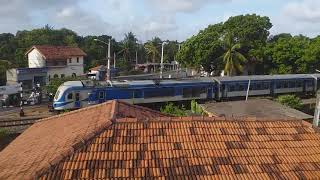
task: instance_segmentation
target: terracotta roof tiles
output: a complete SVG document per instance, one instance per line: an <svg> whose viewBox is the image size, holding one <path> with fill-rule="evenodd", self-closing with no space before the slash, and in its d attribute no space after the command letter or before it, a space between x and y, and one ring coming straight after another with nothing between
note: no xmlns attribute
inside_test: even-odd
<svg viewBox="0 0 320 180"><path fill-rule="evenodd" d="M30 53L33 49L37 49L45 58L45 60L58 60L67 59L74 56L86 56L87 54L79 48L78 47L60 46L42 45L36 45L32 47L26 54Z"/></svg>
<svg viewBox="0 0 320 180"><path fill-rule="evenodd" d="M313 128L310 124L300 120L263 120L226 120L222 118L188 117L166 117L158 112L120 102L110 102L105 104L74 112L47 120L33 126L29 129L0 154L0 178L11 179L17 179L21 178L28 179L34 178L45 179L100 179L123 178L136 178L197 179L305 179L320 178L320 135L318 130ZM57 154L64 154L54 161L50 161ZM86 123L83 117L92 114ZM25 154L16 154L23 150ZM24 141L24 145L18 144ZM59 132L56 136L54 132ZM42 136L47 134L52 136Z"/></svg>

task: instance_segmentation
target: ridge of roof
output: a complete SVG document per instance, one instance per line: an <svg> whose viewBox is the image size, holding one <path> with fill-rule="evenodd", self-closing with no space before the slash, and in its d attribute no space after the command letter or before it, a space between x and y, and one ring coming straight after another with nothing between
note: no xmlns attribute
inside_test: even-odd
<svg viewBox="0 0 320 180"><path fill-rule="evenodd" d="M71 56L85 56L87 55L83 50L78 47L64 46L43 45L42 45L34 45L24 54L27 55L32 51L32 50L37 49L43 57L44 56L47 60L57 59L61 59L68 58Z"/></svg>

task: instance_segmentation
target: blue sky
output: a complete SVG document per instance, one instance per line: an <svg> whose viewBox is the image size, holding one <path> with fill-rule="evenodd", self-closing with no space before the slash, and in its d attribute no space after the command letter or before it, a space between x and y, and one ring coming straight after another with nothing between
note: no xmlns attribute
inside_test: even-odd
<svg viewBox="0 0 320 180"><path fill-rule="evenodd" d="M286 32L294 34L304 34L312 37L316 35L320 32L320 0L203 0L46 0L0 0L2 5L0 7L0 33L8 32L15 33L17 30L38 28L48 24L56 28L66 27L75 31L81 35L97 35L106 34L111 35L120 41L126 32L131 31L135 33L140 40L144 41L158 35L163 39L175 39L182 41L198 32L209 25L225 21L231 16L250 13L255 13L264 16L269 16L274 26L271 30L272 34Z"/></svg>

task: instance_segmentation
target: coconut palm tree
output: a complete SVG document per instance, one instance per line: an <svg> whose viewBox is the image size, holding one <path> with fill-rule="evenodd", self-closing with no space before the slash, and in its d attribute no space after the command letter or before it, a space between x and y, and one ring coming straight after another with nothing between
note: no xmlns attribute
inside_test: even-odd
<svg viewBox="0 0 320 180"><path fill-rule="evenodd" d="M146 51L148 55L152 57L152 61L154 64L156 60L156 56L159 55L159 52L156 46L152 43L147 43L145 46Z"/></svg>
<svg viewBox="0 0 320 180"><path fill-rule="evenodd" d="M228 74L226 75L231 76L237 73L238 72L243 72L243 63L244 63L248 60L238 51L241 47L241 44L239 43L235 43L233 35L230 35L230 34L225 37L225 49L226 51L223 56L223 60L225 64L225 66L224 71Z"/></svg>

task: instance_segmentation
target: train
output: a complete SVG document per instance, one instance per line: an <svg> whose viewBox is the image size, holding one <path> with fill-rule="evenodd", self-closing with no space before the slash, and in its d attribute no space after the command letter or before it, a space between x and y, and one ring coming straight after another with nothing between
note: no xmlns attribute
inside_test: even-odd
<svg viewBox="0 0 320 180"><path fill-rule="evenodd" d="M100 82L87 80L83 81L69 81L62 84L58 89L54 98L53 107L56 111L77 109L105 102L109 100L117 99L125 101L132 104L139 104L154 103L169 102L193 100L210 100L221 101L226 99L239 98L250 96L276 96L282 94L300 93L303 94L313 94L319 89L320 83L320 74L291 74L289 75L265 75L218 77L207 77L191 79L179 79L174 80L170 79L162 80L138 80L132 81L124 80L108 81Z"/></svg>

